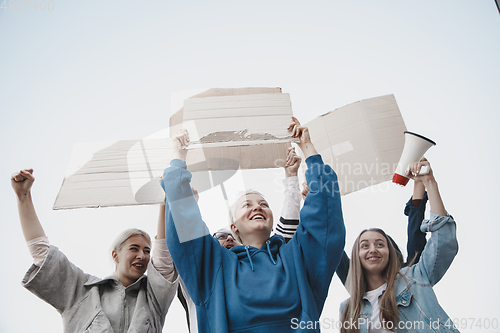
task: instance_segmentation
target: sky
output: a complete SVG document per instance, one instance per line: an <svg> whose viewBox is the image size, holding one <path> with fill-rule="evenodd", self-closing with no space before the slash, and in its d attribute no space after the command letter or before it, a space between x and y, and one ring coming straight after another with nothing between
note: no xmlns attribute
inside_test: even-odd
<svg viewBox="0 0 500 333"><path fill-rule="evenodd" d="M188 89L219 87L279 87L291 97L293 114L304 123L335 109L366 98L394 94L407 128L428 137L438 143L426 155L432 165L446 208L456 221L460 251L443 279L434 288L440 303L451 318L456 319L462 332L500 332L499 283L500 269L495 262L500 227L493 208L498 204L500 182L497 174L500 115L500 15L494 0L414 1L401 0L219 1L20 1L4 1L0 7L0 157L0 193L3 263L0 278L0 332L62 332L60 314L21 286L20 282L32 262L19 225L15 196L10 185L10 174L22 168L33 168L36 179L32 192L37 212L51 243L59 247L73 262L88 273L103 277L113 272L109 248L116 235L127 227L141 227L155 236L158 206L145 206L53 211L52 207L64 177L74 143L145 138L168 127L171 93ZM343 197L343 213L347 231L346 250L349 254L355 238L363 228L382 227L404 249L406 244L404 206L412 192L412 183L403 188L387 182ZM282 169L257 171L244 181L266 194L276 217L280 214ZM200 194L200 208L211 230L225 223L227 215L219 187ZM349 296L335 276L321 317L325 320L338 320L338 305ZM166 319L164 332L187 332L183 308L175 299Z"/></svg>

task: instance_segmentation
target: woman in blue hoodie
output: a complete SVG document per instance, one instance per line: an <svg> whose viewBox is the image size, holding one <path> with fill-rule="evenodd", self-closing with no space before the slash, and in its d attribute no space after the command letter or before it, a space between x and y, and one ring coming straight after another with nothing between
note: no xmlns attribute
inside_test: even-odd
<svg viewBox="0 0 500 333"><path fill-rule="evenodd" d="M345 243L345 229L343 221L337 176L330 166L324 164L310 140L308 129L293 118L294 122L289 128L293 136L300 139L299 147L303 152L308 168L306 176L310 192L301 211L301 222L292 240L285 244L283 237L278 235L270 236L273 223L273 215L266 200L258 193L251 193L238 200L232 214L234 222L230 228L243 241L243 245L234 247L229 250L222 248L217 240L212 237L202 219L190 186L191 175L186 168L185 158L188 151L181 149L190 142L186 131L174 140L174 159L164 173L162 183L167 196L166 211L166 236L169 249L176 266L196 307L199 332L253 332L320 331L319 319L332 277L339 262Z"/></svg>

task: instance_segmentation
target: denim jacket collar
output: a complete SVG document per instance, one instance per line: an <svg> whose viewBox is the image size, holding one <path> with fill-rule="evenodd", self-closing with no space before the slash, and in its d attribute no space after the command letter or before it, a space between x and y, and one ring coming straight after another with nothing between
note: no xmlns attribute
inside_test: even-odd
<svg viewBox="0 0 500 333"><path fill-rule="evenodd" d="M411 301L412 295L409 289L414 282L415 281L411 281L406 282L403 278L399 278L401 279L400 283L396 283L395 288L396 300L397 306L409 307ZM361 314L362 315L367 315L367 316L371 315L371 305L365 296L363 297L365 305ZM380 298L385 291L385 289L379 297Z"/></svg>

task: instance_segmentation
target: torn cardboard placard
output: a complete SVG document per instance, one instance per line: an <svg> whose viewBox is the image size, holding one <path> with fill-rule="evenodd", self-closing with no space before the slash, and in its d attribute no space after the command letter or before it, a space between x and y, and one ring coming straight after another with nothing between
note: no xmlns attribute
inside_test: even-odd
<svg viewBox="0 0 500 333"><path fill-rule="evenodd" d="M169 163L172 152L171 141L166 138L162 139L126 140L111 143L95 143L79 144L74 146L68 170L54 204L53 209L65 209L86 207L90 208L144 204L161 203L164 198L164 194L160 186L159 181L164 169Z"/></svg>
<svg viewBox="0 0 500 333"><path fill-rule="evenodd" d="M160 176L171 160L172 152L170 138L152 138L138 140L126 140L109 143L90 143L75 145L67 172L55 202L53 209L84 208L163 203L164 194L159 184ZM286 159L286 150L290 146L289 142L260 145L254 142L252 146L232 146L192 149L188 155L188 168L193 174L192 184L200 192L220 184L233 175L239 169L248 169L271 168ZM281 88L260 88L235 88L223 89L219 88L183 94L183 98L195 98L257 94L281 94ZM172 98L172 110L179 110L171 118L171 124L180 126L183 118L183 101ZM188 125L191 136L197 136L197 129L191 120L183 124ZM206 170L222 170L213 173Z"/></svg>
<svg viewBox="0 0 500 333"><path fill-rule="evenodd" d="M309 129L312 141L325 163L330 164L337 174L341 193L343 195L390 180L401 156L404 144L404 132L406 128L393 94L369 99L353 103L322 115L306 124Z"/></svg>
<svg viewBox="0 0 500 333"><path fill-rule="evenodd" d="M286 129L291 122L292 113L290 95L282 93L281 88L221 88L209 89L186 98L186 94L180 94L184 101L172 100L173 105L172 110L178 110L170 117L170 135L175 136L183 126L188 129L192 144L187 148L191 150L187 157L188 170L192 172L211 170L232 170L236 167L243 170L248 169L273 168L283 166L287 150L290 146L290 141L295 141ZM204 165L199 161L207 161ZM213 140L218 136L218 140Z"/></svg>
<svg viewBox="0 0 500 333"><path fill-rule="evenodd" d="M404 132L406 128L393 95L388 95L357 102L324 114L307 124L314 144L326 163L331 164L337 173L342 194L347 194L391 179L404 145ZM54 205L54 209L152 204L163 202L164 194L159 184L159 180L164 168L168 165L172 155L171 141L167 138L148 138L140 140L127 140L98 145L86 144L75 147L68 171ZM240 169L257 169L278 167L285 159L290 142L266 144L246 145L241 139L238 146L202 147L190 150L188 157L188 168L193 174L192 184L199 192L223 183ZM242 94L281 94L281 88L244 88L242 89L212 89L193 95L201 100L207 97ZM193 119L183 124L183 103L176 113L170 118L171 129L179 126L194 127L189 133L199 137Z"/></svg>
<svg viewBox="0 0 500 333"><path fill-rule="evenodd" d="M269 94L253 94L226 96L219 96L199 98L189 98L184 101L183 116L183 123L193 121L199 136L198 140L192 140L188 149L196 148L200 146L209 147L252 145L296 141L286 129L291 122L292 112L289 94L277 93Z"/></svg>

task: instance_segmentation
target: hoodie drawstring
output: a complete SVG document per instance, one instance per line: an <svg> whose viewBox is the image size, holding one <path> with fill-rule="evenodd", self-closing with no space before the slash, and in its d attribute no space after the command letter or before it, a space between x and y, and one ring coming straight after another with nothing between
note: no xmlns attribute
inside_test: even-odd
<svg viewBox="0 0 500 333"><path fill-rule="evenodd" d="M276 265L276 263L273 257L272 258L272 254L269 246L270 242L268 239L266 242L268 253L274 265Z"/></svg>
<svg viewBox="0 0 500 333"><path fill-rule="evenodd" d="M245 248L247 255L248 258L251 266L251 270L254 271L254 268L252 260L250 254L248 250L248 245L246 245Z"/></svg>
<svg viewBox="0 0 500 333"><path fill-rule="evenodd" d="M271 260L274 265L276 265L276 262L273 257L271 252L269 244L270 244L270 240L266 241L267 251ZM254 271L254 267L253 262L252 260L248 249L250 247L247 245L245 245L245 250L251 266L251 270Z"/></svg>

